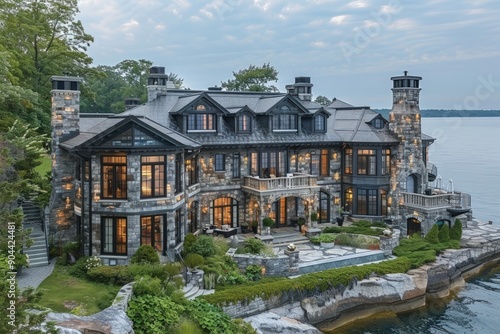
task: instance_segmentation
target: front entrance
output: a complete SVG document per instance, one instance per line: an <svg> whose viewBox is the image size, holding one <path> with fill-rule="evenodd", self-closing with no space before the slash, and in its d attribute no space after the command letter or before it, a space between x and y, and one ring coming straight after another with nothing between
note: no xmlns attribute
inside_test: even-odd
<svg viewBox="0 0 500 334"><path fill-rule="evenodd" d="M302 216L304 215L303 200L297 197L282 197L273 203L272 206L271 218L275 219L275 227L292 226L292 218L299 216L302 210Z"/></svg>
<svg viewBox="0 0 500 334"><path fill-rule="evenodd" d="M408 218L407 221L407 235L410 236L416 233L420 234L421 232L421 225L420 221L415 218Z"/></svg>

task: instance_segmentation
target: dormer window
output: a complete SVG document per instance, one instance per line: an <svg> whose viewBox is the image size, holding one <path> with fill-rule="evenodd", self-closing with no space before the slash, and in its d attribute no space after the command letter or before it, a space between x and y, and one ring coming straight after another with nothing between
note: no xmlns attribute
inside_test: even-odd
<svg viewBox="0 0 500 334"><path fill-rule="evenodd" d="M187 131L215 131L216 129L215 123L216 119L215 114L189 114L188 117ZM197 108L201 106L199 105Z"/></svg>
<svg viewBox="0 0 500 334"><path fill-rule="evenodd" d="M277 115L273 115L273 131L296 131L297 129L297 115L295 114L281 114Z"/></svg>
<svg viewBox="0 0 500 334"><path fill-rule="evenodd" d="M382 129L384 127L384 123L382 119L380 118L375 118L373 121L373 127L377 129Z"/></svg>
<svg viewBox="0 0 500 334"><path fill-rule="evenodd" d="M251 131L251 117L247 114L241 114L238 118L238 132L241 133L250 133Z"/></svg>
<svg viewBox="0 0 500 334"><path fill-rule="evenodd" d="M314 131L317 132L325 132L326 130L326 119L324 115L316 115L314 119Z"/></svg>

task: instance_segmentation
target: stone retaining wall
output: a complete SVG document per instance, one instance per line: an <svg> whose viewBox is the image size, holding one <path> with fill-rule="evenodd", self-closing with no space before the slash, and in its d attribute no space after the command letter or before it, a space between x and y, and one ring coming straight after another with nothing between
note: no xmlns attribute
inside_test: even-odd
<svg viewBox="0 0 500 334"><path fill-rule="evenodd" d="M353 281L349 287L342 289L331 289L320 293L313 291L299 293L295 292L289 292L267 300L259 298L253 300L224 307L224 311L233 317L247 317L260 313L269 311L284 317L292 318L330 330L356 318L384 311L400 312L423 306L427 297L443 297L449 294L449 290L454 288L464 283L464 278L476 273L484 264L492 260L498 260L500 256L500 232L495 235L490 234L488 240L481 237L462 240L462 249L445 251L436 261L405 273L385 275L380 277L373 277L359 281Z"/></svg>

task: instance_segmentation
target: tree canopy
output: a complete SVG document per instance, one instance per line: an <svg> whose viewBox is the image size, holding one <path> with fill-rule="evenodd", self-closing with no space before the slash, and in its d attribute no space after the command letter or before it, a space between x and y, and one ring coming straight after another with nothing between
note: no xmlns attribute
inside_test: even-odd
<svg viewBox="0 0 500 334"><path fill-rule="evenodd" d="M96 72L86 77L82 90L81 109L82 112L91 112L95 113L106 112L119 113L125 111L125 104L124 102L126 98L138 98L142 104L147 101L147 92L146 87L150 69L153 63L149 60L141 59L139 60L125 60L113 66L96 66ZM168 73L169 80L173 82L176 88L181 88L183 84L183 80L176 73Z"/></svg>
<svg viewBox="0 0 500 334"><path fill-rule="evenodd" d="M321 95L320 95L316 97L315 102L320 104L323 105L328 105L332 103L332 101L326 97Z"/></svg>
<svg viewBox="0 0 500 334"><path fill-rule="evenodd" d="M276 92L280 91L273 85L267 83L271 81L278 82L278 71L268 63L261 66L250 65L247 69L241 70L237 72L233 72L234 79L230 79L226 82L222 82L222 87L229 91L244 91L267 92Z"/></svg>

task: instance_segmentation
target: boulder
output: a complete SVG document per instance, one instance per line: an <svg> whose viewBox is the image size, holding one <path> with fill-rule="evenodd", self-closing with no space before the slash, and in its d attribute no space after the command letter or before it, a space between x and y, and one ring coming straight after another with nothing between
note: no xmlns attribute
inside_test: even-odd
<svg viewBox="0 0 500 334"><path fill-rule="evenodd" d="M286 317L282 317L275 313L271 312L266 312L257 315L246 318L244 320L252 325L253 328L260 334L275 333L300 334L304 333L307 334L321 334L322 332L310 325L303 323L291 318Z"/></svg>

